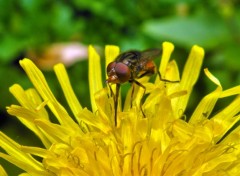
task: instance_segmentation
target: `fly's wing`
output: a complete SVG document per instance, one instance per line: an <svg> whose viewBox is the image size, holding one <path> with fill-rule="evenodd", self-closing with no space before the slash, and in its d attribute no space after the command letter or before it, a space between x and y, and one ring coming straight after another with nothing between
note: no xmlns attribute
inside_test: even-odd
<svg viewBox="0 0 240 176"><path fill-rule="evenodd" d="M122 62L128 65L127 62L131 62L129 63L133 65L136 64L137 64L142 61L142 62L146 61L151 60L161 55L161 50L159 49L146 49L148 50L141 51L133 50L121 53L120 56L119 54L115 60L117 62Z"/></svg>
<svg viewBox="0 0 240 176"><path fill-rule="evenodd" d="M149 50L145 50L141 52L141 55L139 61L137 70L139 71L137 72L143 71L146 65L149 61L154 59L159 56L160 56L161 52L161 50L159 49L147 49Z"/></svg>
<svg viewBox="0 0 240 176"><path fill-rule="evenodd" d="M135 77L140 78L146 75L150 75L154 74L156 70L154 62L152 60L159 56L161 54L161 50L159 49L149 49L141 52L141 55L138 63L136 67L135 76Z"/></svg>
<svg viewBox="0 0 240 176"><path fill-rule="evenodd" d="M149 50L145 50L141 52L141 58L140 56L141 59L140 60L144 61L144 60L148 61L149 60L155 59L156 57L160 56L161 52L161 50L159 49L147 49Z"/></svg>

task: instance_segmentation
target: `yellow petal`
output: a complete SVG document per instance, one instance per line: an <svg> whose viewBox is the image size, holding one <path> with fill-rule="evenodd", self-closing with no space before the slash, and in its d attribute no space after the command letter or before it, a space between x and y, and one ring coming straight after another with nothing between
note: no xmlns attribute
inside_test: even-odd
<svg viewBox="0 0 240 176"><path fill-rule="evenodd" d="M105 50L105 60L106 58L105 63L105 68L107 68L108 64L114 60L115 60L115 58L119 55L120 51L120 48L118 46L112 45L106 45Z"/></svg>
<svg viewBox="0 0 240 176"><path fill-rule="evenodd" d="M48 136L36 126L35 121L37 119L43 119L41 115L37 114L39 113L35 111L32 111L23 107L15 105L11 105L11 106L7 108L7 112L12 115L17 117L23 124L31 130L37 135L40 140L41 138L41 140L45 147L49 147L51 144L52 143L48 140Z"/></svg>
<svg viewBox="0 0 240 176"><path fill-rule="evenodd" d="M94 97L96 92L98 92L103 87L102 82L102 77L100 61L100 57L97 53L95 49L91 46L89 46L89 74L88 72L89 80L90 96L92 108L93 113L97 111L97 108Z"/></svg>
<svg viewBox="0 0 240 176"><path fill-rule="evenodd" d="M61 142L70 140L69 137L70 136L74 134L74 135L78 135L81 136L82 134L82 132L80 128L77 129L65 127L65 126L52 123L48 121L39 119L36 119L35 122L35 124L43 130L47 135L49 140L51 140L52 143L57 142Z"/></svg>
<svg viewBox="0 0 240 176"><path fill-rule="evenodd" d="M78 117L77 115L79 114L82 109L82 107L75 94L73 90L69 79L65 68L63 64L58 64L54 66L54 70L57 76L59 82L61 86L65 97L73 113L79 124L81 123L81 121Z"/></svg>
<svg viewBox="0 0 240 176"><path fill-rule="evenodd" d="M96 128L101 130L102 132L107 133L110 131L111 131L111 127L108 122L109 121L103 121L103 119L100 119L99 116L94 116L94 114L90 112L90 111L85 108L84 108L80 115L84 123L85 123L91 126L96 127Z"/></svg>
<svg viewBox="0 0 240 176"><path fill-rule="evenodd" d="M183 115L178 112L180 112L184 113L185 109L186 109L187 103L193 88L198 78L203 60L204 54L204 49L196 45L192 47L190 54L184 68L182 77L180 82L180 86L179 89L182 90L186 90L188 93L185 95L178 98L173 99L172 106L173 104L173 109L176 118L179 118Z"/></svg>
<svg viewBox="0 0 240 176"><path fill-rule="evenodd" d="M14 96L20 104L21 105L26 108L33 111L37 111L37 112L41 118L48 119L48 114L45 108L45 106L47 103L47 101L45 101L43 102L41 98L38 93L37 93L35 89L29 89L25 91L20 85L16 84L15 84L9 88L10 91Z"/></svg>
<svg viewBox="0 0 240 176"><path fill-rule="evenodd" d="M51 155L52 153L45 149L37 147L22 146L21 147L21 151L23 151L23 152L31 154L37 156L44 158L48 155Z"/></svg>
<svg viewBox="0 0 240 176"><path fill-rule="evenodd" d="M177 64L175 60L172 60L172 61L168 63L165 75L165 79L169 80L170 81L180 81L179 71L178 68ZM176 83L174 83L170 84L170 85L174 86Z"/></svg>
<svg viewBox="0 0 240 176"><path fill-rule="evenodd" d="M0 167L0 175L3 176L8 176L6 172L2 166L1 164Z"/></svg>
<svg viewBox="0 0 240 176"><path fill-rule="evenodd" d="M174 49L174 45L172 43L168 42L164 42L162 45L162 56L160 65L159 70L163 77L164 79L165 72L167 68L168 63L170 59L172 53Z"/></svg>
<svg viewBox="0 0 240 176"><path fill-rule="evenodd" d="M112 121L112 124L114 124L113 119L111 118L113 113L112 106L113 108L113 103L111 102L109 102L108 94L108 90L109 89L105 88L99 91L95 94L95 101L98 108L98 112L97 113L104 122L105 120L107 124L107 121Z"/></svg>
<svg viewBox="0 0 240 176"><path fill-rule="evenodd" d="M66 126L68 126L72 128L77 128L78 130L78 127L74 121L72 119L67 113L66 111L56 99L51 91L43 74L30 59L24 59L20 61L20 64L25 71L31 81L37 90L38 92L44 100L45 101L47 101L47 104L56 117L60 123Z"/></svg>
<svg viewBox="0 0 240 176"><path fill-rule="evenodd" d="M234 141L239 141L240 137L240 126L237 126L235 129L230 132L231 133L225 136L225 137L221 142L221 144L223 144L227 145L232 148L234 149L236 144L237 145L239 146L239 143ZM238 114L238 117L235 118L239 119L240 114L239 116Z"/></svg>
<svg viewBox="0 0 240 176"><path fill-rule="evenodd" d="M211 113L214 107L222 92L222 88L220 83L217 78L212 75L208 70L209 69L204 69L205 73L208 77L208 78L214 82L217 86L216 90L215 90L211 93L204 97L198 105L191 117L189 121L189 123L197 123L204 119L208 118L208 117Z"/></svg>
<svg viewBox="0 0 240 176"><path fill-rule="evenodd" d="M229 105L220 112L214 116L213 115L212 119L214 122L215 129L214 129L216 141L220 140L227 132L229 130L240 120L240 116L234 116L237 115L240 111L240 95L232 101Z"/></svg>
<svg viewBox="0 0 240 176"><path fill-rule="evenodd" d="M225 90L222 92L220 98L222 98L234 95L240 94L240 86L235 86L235 87Z"/></svg>
<svg viewBox="0 0 240 176"><path fill-rule="evenodd" d="M0 157L1 157L7 160L22 169L29 172L29 173L36 174L42 173L42 174L46 173L45 169L43 167L42 163L36 160L30 155L21 151L20 148L21 146L10 138L5 135L4 133L0 132L0 139L1 143L0 146L10 155L8 155L1 153L0 152ZM37 170L40 173L36 173Z"/></svg>

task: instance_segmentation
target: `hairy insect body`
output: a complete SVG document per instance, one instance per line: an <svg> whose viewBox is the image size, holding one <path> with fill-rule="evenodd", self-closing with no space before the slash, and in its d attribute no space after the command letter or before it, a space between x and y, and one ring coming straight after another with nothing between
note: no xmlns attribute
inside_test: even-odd
<svg viewBox="0 0 240 176"><path fill-rule="evenodd" d="M119 91L120 85L126 82L134 83L143 88L144 90L144 95L146 90L145 86L136 80L137 79L147 75L151 75L155 73L156 73L156 67L153 61L152 60L158 56L159 56L161 51L158 49L151 49L140 52L141 51L130 51L122 53L119 55L117 57L114 61L108 64L107 68L107 72L108 78L106 81L107 84L116 84L116 93L114 97L114 107L115 111L114 116L115 122L115 126L117 126L117 113L118 101ZM144 117L145 117L143 110L141 105L140 104L140 108ZM113 96L113 92L110 86L111 93ZM132 90L132 94L133 96L134 87ZM131 102L131 107L132 105L132 100ZM158 71L159 75L161 74Z"/></svg>
<svg viewBox="0 0 240 176"><path fill-rule="evenodd" d="M135 79L140 78L146 75L151 75L155 73L156 73L156 68L155 63L151 60L152 58L152 54L151 56L150 50L148 50L144 52L136 51L131 51L124 53L120 54L116 59L115 62L118 63L122 63L129 67L130 73L130 79L127 81L131 82ZM156 51L155 49L154 51ZM155 54L156 56L156 53Z"/></svg>

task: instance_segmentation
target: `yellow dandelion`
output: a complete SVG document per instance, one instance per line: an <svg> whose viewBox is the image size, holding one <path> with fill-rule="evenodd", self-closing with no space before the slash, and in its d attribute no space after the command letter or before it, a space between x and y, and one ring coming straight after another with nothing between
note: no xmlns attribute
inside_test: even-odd
<svg viewBox="0 0 240 176"><path fill-rule="evenodd" d="M164 42L162 47L163 51L159 71L166 80L180 80L180 83L166 83L157 78L154 83L148 82L147 77L143 77L140 81L146 88L147 97L142 106L146 119L140 109L140 103L144 90L136 86L133 96L130 89L126 99L123 108L119 107L117 112L118 124L114 125L114 109L113 98L107 87L102 84L100 64L100 57L92 46L89 47L89 80L92 111L81 106L72 89L66 70L62 64L55 65L54 69L67 101L74 116L72 118L69 114L53 95L41 71L28 59L21 60L20 64L35 87L25 91L20 85L16 84L10 87L10 91L18 101L20 105L12 105L7 108L8 113L16 117L26 126L42 141L44 148L20 145L0 131L0 146L5 152L0 152L0 157L15 165L25 171L24 175L88 175L92 176L99 175L112 175L116 176L129 175L195 176L202 175L206 176L221 175L240 175L240 128L237 124L240 118L240 85L227 90L223 90L219 81L206 69L204 70L208 78L216 85L216 89L203 98L187 121L183 118L191 92L198 78L204 55L204 50L198 46L193 46L180 79L176 61L169 61L174 47L171 43ZM218 99L233 95L237 96L230 104L215 115L211 113ZM105 51L106 59L106 65L114 59L119 53L119 48L115 46L107 46ZM58 123L50 122L48 115L48 109L53 113ZM0 165L0 175L7 175L4 170ZM42 160L37 160L35 156L39 156Z"/></svg>

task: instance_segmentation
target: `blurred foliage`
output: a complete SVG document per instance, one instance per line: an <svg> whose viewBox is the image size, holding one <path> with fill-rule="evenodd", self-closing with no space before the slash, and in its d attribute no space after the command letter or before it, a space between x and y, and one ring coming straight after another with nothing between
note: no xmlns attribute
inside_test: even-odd
<svg viewBox="0 0 240 176"><path fill-rule="evenodd" d="M9 135L14 137L18 131L18 125L13 129L9 130L3 120L5 116L5 106L9 105L15 102L13 97L8 92L8 87L15 83L19 83L25 88L32 87L24 73L18 64L18 60L23 58L29 50L41 51L42 48L52 43L61 42L78 42L86 45L91 44L97 45L103 49L104 45L109 44L119 45L122 50L133 49L144 49L154 47L161 47L162 41L169 41L175 43L175 51L172 58L177 60L181 70L192 45L197 44L205 48L206 52L204 67L208 67L213 74L218 77L225 89L240 83L240 3L236 0L212 0L208 1L192 0L184 0L180 1L176 0L124 0L120 1L108 0L74 0L70 1L62 0L7 0L9 1L0 0L0 75L1 89L0 94L1 130L12 131ZM90 108L87 79L87 61L83 61L71 66L68 70L73 87L82 105ZM195 107L201 97L214 89L214 85L202 73L196 87L197 91L193 92L193 96L189 104L191 108ZM62 99L62 93L55 77L52 71L45 71L48 82L58 98L64 104L65 100ZM223 107L226 101L220 103L219 107Z"/></svg>

